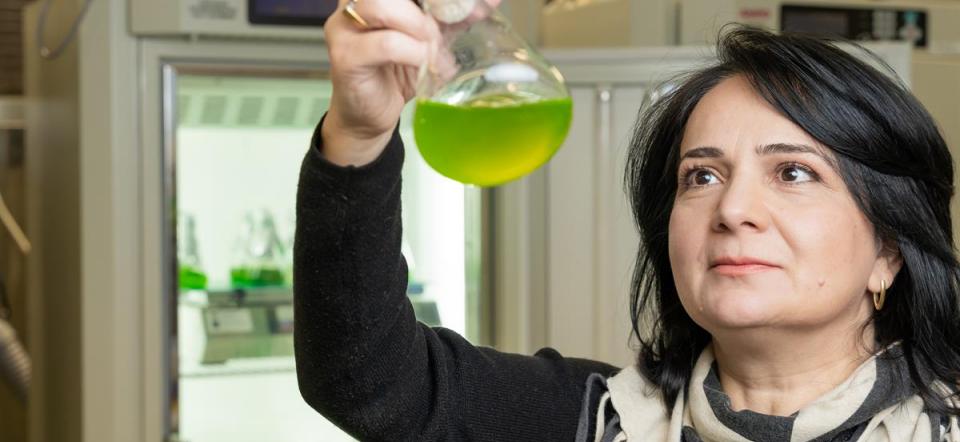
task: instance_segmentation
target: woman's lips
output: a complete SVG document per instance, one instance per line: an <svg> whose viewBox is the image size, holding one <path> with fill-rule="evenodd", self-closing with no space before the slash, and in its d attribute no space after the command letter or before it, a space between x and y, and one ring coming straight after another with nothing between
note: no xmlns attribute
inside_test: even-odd
<svg viewBox="0 0 960 442"><path fill-rule="evenodd" d="M711 268L711 270L719 274L727 276L738 276L757 273L776 269L776 266L761 264L720 264Z"/></svg>
<svg viewBox="0 0 960 442"><path fill-rule="evenodd" d="M713 261L710 270L722 275L731 276L739 276L767 271L779 268L779 266L760 259L748 257L721 257Z"/></svg>

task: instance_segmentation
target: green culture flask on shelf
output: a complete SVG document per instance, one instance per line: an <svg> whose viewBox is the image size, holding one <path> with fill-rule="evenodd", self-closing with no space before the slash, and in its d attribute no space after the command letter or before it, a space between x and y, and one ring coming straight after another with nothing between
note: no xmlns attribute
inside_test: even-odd
<svg viewBox="0 0 960 442"><path fill-rule="evenodd" d="M248 212L245 217L245 224L244 235L238 242L240 263L230 268L231 285L235 288L243 288L273 286L279 286L284 284L284 277L282 269L283 246L276 229L272 214L265 209L255 212Z"/></svg>
<svg viewBox="0 0 960 442"><path fill-rule="evenodd" d="M559 149L568 133L572 117L572 101L561 74L514 31L506 19L483 0L425 0L423 10L439 23L443 37L419 72L416 106L413 124L416 143L425 161L442 175L464 183L480 186L495 186L523 177L546 163Z"/></svg>
<svg viewBox="0 0 960 442"><path fill-rule="evenodd" d="M186 290L206 290L208 278L203 268L200 258L198 243L196 237L196 226L194 216L187 214L181 214L177 225L179 230L177 239L178 253L178 284L181 289Z"/></svg>

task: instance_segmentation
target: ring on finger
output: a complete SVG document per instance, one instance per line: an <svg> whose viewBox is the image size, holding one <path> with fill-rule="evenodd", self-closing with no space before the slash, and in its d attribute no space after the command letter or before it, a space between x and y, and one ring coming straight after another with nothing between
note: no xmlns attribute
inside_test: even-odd
<svg viewBox="0 0 960 442"><path fill-rule="evenodd" d="M356 11L356 6L359 0L348 0L343 10L345 14L349 17L363 29L367 29L370 27L367 21Z"/></svg>

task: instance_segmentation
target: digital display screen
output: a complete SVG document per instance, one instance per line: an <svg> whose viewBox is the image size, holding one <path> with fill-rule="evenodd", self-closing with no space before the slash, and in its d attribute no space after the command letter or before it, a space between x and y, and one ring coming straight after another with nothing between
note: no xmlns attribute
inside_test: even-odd
<svg viewBox="0 0 960 442"><path fill-rule="evenodd" d="M322 26L326 20L337 8L338 0L249 0L249 21L254 24L296 25L313 26Z"/></svg>
<svg viewBox="0 0 960 442"><path fill-rule="evenodd" d="M790 10L782 12L782 30L787 31L799 32L848 37L850 33L849 15L844 11L815 10Z"/></svg>
<svg viewBox="0 0 960 442"><path fill-rule="evenodd" d="M781 30L819 35L826 35L861 41L905 41L913 43L917 47L926 47L928 31L926 12L918 9L855 8L783 5L781 9Z"/></svg>

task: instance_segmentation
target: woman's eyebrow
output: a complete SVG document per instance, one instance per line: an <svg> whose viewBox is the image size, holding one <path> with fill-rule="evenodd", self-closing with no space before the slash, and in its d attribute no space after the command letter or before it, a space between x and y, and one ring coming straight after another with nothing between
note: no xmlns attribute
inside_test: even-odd
<svg viewBox="0 0 960 442"><path fill-rule="evenodd" d="M721 149L714 147L698 147L696 148L690 149L683 153L679 161L681 161L687 158L718 158L723 157L723 152Z"/></svg>
<svg viewBox="0 0 960 442"><path fill-rule="evenodd" d="M821 149L806 144L794 143L773 143L764 145L757 146L756 151L758 155L789 154L791 153L810 154L816 155L833 168L837 168L836 162L831 158ZM683 153L679 160L682 161L687 158L722 158L724 155L724 150L715 147L705 146L690 149Z"/></svg>
<svg viewBox="0 0 960 442"><path fill-rule="evenodd" d="M756 151L758 155L789 154L793 153L812 154L820 158L834 169L838 168L835 161L831 158L822 150L806 144L786 143L775 143L757 146Z"/></svg>
<svg viewBox="0 0 960 442"><path fill-rule="evenodd" d="M788 153L808 153L822 156L821 152L813 147L805 144L783 143L772 143L774 144L769 144L757 146L756 151L758 155L764 155Z"/></svg>

